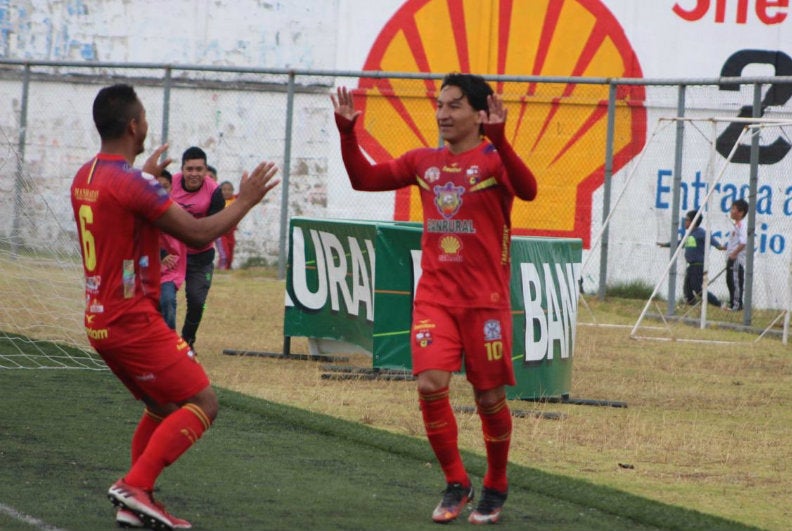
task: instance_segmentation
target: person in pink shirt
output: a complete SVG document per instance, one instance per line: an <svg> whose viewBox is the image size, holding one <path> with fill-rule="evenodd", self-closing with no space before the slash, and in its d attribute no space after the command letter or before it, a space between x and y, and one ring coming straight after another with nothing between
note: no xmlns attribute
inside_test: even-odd
<svg viewBox="0 0 792 531"><path fill-rule="evenodd" d="M174 201L196 218L204 218L225 209L225 201L217 182L211 178L206 178L209 174L206 154L201 148L193 146L184 151L182 159L181 173L176 173L173 178L171 195ZM200 248L187 247L186 271L185 280L186 310L181 336L194 349L198 329L204 312L206 300L213 280L215 252L213 241Z"/></svg>
<svg viewBox="0 0 792 531"><path fill-rule="evenodd" d="M165 321L171 329L176 330L176 315L177 301L176 294L185 280L186 270L186 244L162 231L160 238L161 273L160 284L160 309ZM163 170L158 180L162 187L170 194L172 187L172 175L167 170Z"/></svg>

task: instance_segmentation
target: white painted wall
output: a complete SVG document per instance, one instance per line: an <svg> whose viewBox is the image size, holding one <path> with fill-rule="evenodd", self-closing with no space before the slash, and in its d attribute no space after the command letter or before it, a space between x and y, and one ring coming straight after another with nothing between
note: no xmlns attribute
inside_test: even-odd
<svg viewBox="0 0 792 531"><path fill-rule="evenodd" d="M0 58L157 63L360 71L381 29L403 4L403 0L175 0L168 2L145 0L122 2L111 0L0 0ZM623 28L647 78L716 78L730 56L741 50L766 50L792 56L792 19L788 0L602 0ZM280 158L283 150L284 104L283 96L203 90L173 93L169 139L175 159L190 144L205 146L223 178L238 183L239 175L261 158ZM392 203L391 194L363 194L350 191L337 149L337 138L327 96L301 96L295 121L290 208L295 214L369 218L388 217ZM99 144L88 114L95 87L38 84L30 96L40 104L29 116L26 168L52 206L59 225L69 226L68 201L61 199L78 164L91 156ZM652 149L632 180L611 228L611 238L622 243L611 247L612 280L639 274L652 280L661 274L667 254L658 253L653 241L663 237L670 222L669 210L662 207L657 187L658 173L671 168L666 155L673 145L667 136ZM789 160L762 167L762 177L774 193L758 222L757 238L784 237L785 249L780 254L766 248L757 255L757 292L768 307L783 304L783 295L766 280L787 272L792 241ZM263 254L271 260L276 256L280 196L275 193L259 213L247 218L240 227L240 256ZM0 81L0 143L15 145L20 94L18 82ZM716 107L733 115L752 100L749 90L730 93L697 93L703 116ZM150 148L160 143L161 91L153 87L139 90L150 114ZM676 104L674 89L648 90L649 135L658 117ZM692 183L697 171L707 172L707 146L686 158L682 179ZM7 213L7 194L13 187L13 166L8 159L0 163L0 207ZM750 64L741 72L744 76L777 74L771 65ZM599 231L602 204L601 193L596 193L593 202L592 236ZM736 167L726 176L726 182L745 182L745 167ZM768 110L775 117L792 117L789 102ZM729 227L721 212L712 215L713 229L725 232ZM615 194L623 187L634 162L615 177ZM357 84L357 79L325 78L326 84ZM58 232L58 227L35 227L43 238ZM761 141L770 142L779 134L767 132ZM3 215L0 230L7 230L8 216ZM587 272L597 279L596 268Z"/></svg>

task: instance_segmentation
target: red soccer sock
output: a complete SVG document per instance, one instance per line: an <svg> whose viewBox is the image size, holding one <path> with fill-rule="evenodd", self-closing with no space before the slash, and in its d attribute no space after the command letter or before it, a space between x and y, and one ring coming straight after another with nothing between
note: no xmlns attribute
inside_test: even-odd
<svg viewBox="0 0 792 531"><path fill-rule="evenodd" d="M149 440L144 450L125 477L125 481L131 485L152 491L157 478L165 467L172 463L196 442L211 425L211 421L201 408L193 404L188 404L166 417L154 431Z"/></svg>
<svg viewBox="0 0 792 531"><path fill-rule="evenodd" d="M163 418L153 413L146 408L134 433L131 444L131 463L133 466L144 451L152 435L163 419Z"/></svg>
<svg viewBox="0 0 792 531"><path fill-rule="evenodd" d="M428 439L445 475L447 483L460 483L466 485L470 484L458 448L458 430L456 420L449 400L449 388L447 387L432 393L419 393L419 402Z"/></svg>
<svg viewBox="0 0 792 531"><path fill-rule="evenodd" d="M481 419L487 456L487 469L483 483L485 487L502 492L506 492L508 488L507 470L508 456L511 438L512 420L508 405L505 398L492 406L485 408L479 405L477 409Z"/></svg>

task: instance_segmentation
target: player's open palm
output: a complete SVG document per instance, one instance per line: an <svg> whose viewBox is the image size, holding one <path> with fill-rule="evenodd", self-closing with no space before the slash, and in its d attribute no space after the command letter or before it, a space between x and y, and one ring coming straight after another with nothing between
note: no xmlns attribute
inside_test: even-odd
<svg viewBox="0 0 792 531"><path fill-rule="evenodd" d="M507 115L507 109L504 105L501 96L497 94L492 94L487 97L488 107L488 116L484 117L484 123L495 124L500 124L505 123Z"/></svg>
<svg viewBox="0 0 792 531"><path fill-rule="evenodd" d="M338 87L335 96L331 94L331 100L333 104L335 113L338 114L351 121L355 121L362 112L354 110L354 105L352 92L345 87Z"/></svg>
<svg viewBox="0 0 792 531"><path fill-rule="evenodd" d="M237 200L245 201L252 205L261 201L271 189L275 187L281 181L278 179L273 179L278 170L274 162L264 161L257 165L252 172L243 174L240 183L240 191Z"/></svg>

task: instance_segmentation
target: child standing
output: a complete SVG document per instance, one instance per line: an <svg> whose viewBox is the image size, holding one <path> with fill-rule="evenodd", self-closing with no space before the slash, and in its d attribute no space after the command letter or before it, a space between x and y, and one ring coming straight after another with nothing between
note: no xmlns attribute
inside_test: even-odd
<svg viewBox="0 0 792 531"><path fill-rule="evenodd" d="M687 265L684 281L683 293L687 304L692 305L696 303L696 298L702 296L703 287L704 265L706 233L705 229L700 226L701 218L700 216L684 243L685 257ZM698 210L691 210L686 213L684 224L686 233L690 228ZM713 293L708 291L707 299L710 304L721 308L721 301ZM721 245L716 238L711 237L710 244L719 250L726 250L725 246ZM658 244L662 247L670 247L668 243Z"/></svg>
<svg viewBox="0 0 792 531"><path fill-rule="evenodd" d="M232 266L235 244L235 232L238 227L234 227L216 241L216 246L218 253L218 269L230 270ZM223 197L225 201L225 207L228 207L236 198L234 191L234 186L230 181L225 181L220 184Z"/></svg>
<svg viewBox="0 0 792 531"><path fill-rule="evenodd" d="M747 224L745 220L748 210L748 202L742 198L733 202L730 211L730 217L734 222L734 227L730 234L726 249L727 253L727 284L730 296L729 305L725 309L732 311L743 311L743 295L746 255L747 235Z"/></svg>
<svg viewBox="0 0 792 531"><path fill-rule="evenodd" d="M160 232L160 239L161 278L160 283L160 310L167 325L172 329L176 329L176 312L177 304L176 293L184 281L186 272L186 244L164 232ZM166 169L158 179L161 186L170 194L172 187L172 176Z"/></svg>

